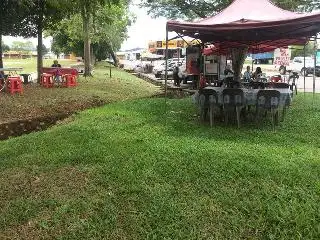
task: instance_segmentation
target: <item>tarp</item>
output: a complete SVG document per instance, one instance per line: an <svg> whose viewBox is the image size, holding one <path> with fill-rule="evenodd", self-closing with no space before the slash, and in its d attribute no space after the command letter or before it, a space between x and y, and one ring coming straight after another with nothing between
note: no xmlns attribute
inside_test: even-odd
<svg viewBox="0 0 320 240"><path fill-rule="evenodd" d="M279 47L289 46L288 45L305 43L307 39L320 31L320 12L312 13L298 13L284 10L276 6L270 0L234 0L228 7L216 15L211 17L194 22L189 22L167 21L167 31L174 31L183 35L197 38L204 42L209 42L218 43L225 42L250 46L253 50L256 45L256 50L261 49L265 49L262 51L269 51ZM278 43L273 41L278 39Z"/></svg>

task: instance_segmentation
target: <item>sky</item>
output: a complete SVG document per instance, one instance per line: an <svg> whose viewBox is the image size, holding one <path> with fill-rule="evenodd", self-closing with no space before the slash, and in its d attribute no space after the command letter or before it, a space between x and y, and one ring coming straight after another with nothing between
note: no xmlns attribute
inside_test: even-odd
<svg viewBox="0 0 320 240"><path fill-rule="evenodd" d="M128 34L129 38L122 44L121 49L123 50L130 49L138 47L147 48L149 41L160 40L164 40L165 38L166 23L167 19L163 17L157 18L151 18L147 13L147 9L138 7L137 4L140 1L132 1L134 2L130 8L131 11L135 14L137 18L135 23L131 26L130 26L128 30Z"/></svg>
<svg viewBox="0 0 320 240"><path fill-rule="evenodd" d="M129 38L121 45L121 50L125 50L139 47L142 48L148 48L148 41L161 40L165 40L165 28L167 19L163 17L154 19L147 14L147 9L136 6L140 1L138 0L134 0L132 6L130 6L130 11L136 15L136 22L128 28L128 34ZM33 42L34 46L38 45L37 44L37 39L35 38L25 39L20 37L14 38L16 37L10 37L6 36L2 38L6 44L11 45L12 41L22 41L29 40ZM51 47L51 38L44 38L44 43L47 47Z"/></svg>

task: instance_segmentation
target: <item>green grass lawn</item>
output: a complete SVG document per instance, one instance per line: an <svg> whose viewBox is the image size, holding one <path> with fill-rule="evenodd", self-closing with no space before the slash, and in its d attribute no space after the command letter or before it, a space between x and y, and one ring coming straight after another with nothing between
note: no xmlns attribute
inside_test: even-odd
<svg viewBox="0 0 320 240"><path fill-rule="evenodd" d="M112 68L112 77L109 76L109 67L106 67L106 63L100 63L95 68L94 77L90 78L79 77L78 82L78 86L71 88L60 88L56 87L51 89L47 89L40 86L38 84L24 85L24 91L22 95L11 95L0 92L0 99L1 103L0 114L0 123L9 122L14 120L25 119L72 112L98 105L103 103L107 103L150 96L159 93L159 88L155 86L116 68Z"/></svg>
<svg viewBox="0 0 320 240"><path fill-rule="evenodd" d="M37 71L37 59L35 58L31 58L27 59L3 59L4 63L4 67L22 67L23 69L24 70L20 73L32 73ZM58 60L62 67L68 67L71 65L76 63L76 61L74 60L64 59L60 59ZM46 67L50 67L53 63L53 59L43 59L43 66Z"/></svg>
<svg viewBox="0 0 320 240"><path fill-rule="evenodd" d="M1 142L0 155L0 239L320 239L320 116L319 97L312 108L312 95L298 94L284 121L274 133L269 126L255 127L247 125L238 130L235 126L218 125L213 128L199 124L194 107L190 99L169 99L165 113L165 99L157 98L124 101L85 111L72 117L73 121L67 121L44 132L39 132Z"/></svg>

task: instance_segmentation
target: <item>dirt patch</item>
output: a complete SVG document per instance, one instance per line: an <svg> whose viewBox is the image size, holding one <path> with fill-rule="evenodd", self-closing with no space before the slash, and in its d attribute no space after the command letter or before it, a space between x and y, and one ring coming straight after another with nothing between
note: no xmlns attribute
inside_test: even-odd
<svg viewBox="0 0 320 240"><path fill-rule="evenodd" d="M31 133L31 132L44 130L53 125L57 123L57 121L58 121L62 120L66 118L71 114L65 113L61 114L59 114L52 116L40 117L32 119L14 121L7 123L0 124L0 140L4 140L10 138L8 137L13 137L20 136L24 134Z"/></svg>
<svg viewBox="0 0 320 240"><path fill-rule="evenodd" d="M60 124L64 122L69 122L73 119L69 117L78 111L84 110L89 108L101 106L105 104L105 102L98 98L96 99L92 99L85 104L80 102L74 101L67 102L63 104L59 104L59 106L56 110L54 105L52 108L52 112L57 112L56 114L48 115L40 116L33 118L29 118L2 123L0 123L0 140L5 140L11 137L15 137L30 133L32 132L45 130L51 126L56 124Z"/></svg>

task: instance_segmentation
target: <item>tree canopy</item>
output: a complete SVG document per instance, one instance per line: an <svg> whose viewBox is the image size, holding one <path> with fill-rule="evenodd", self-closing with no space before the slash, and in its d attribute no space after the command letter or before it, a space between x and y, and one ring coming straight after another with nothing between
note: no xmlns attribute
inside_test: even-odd
<svg viewBox="0 0 320 240"><path fill-rule="evenodd" d="M141 6L148 8L148 13L155 17L163 16L172 19L184 19L191 20L200 18L204 18L212 16L219 12L228 6L233 0L195 0L191 1L187 0L142 0ZM275 4L284 9L295 11L311 11L315 9L320 9L320 2L313 0L272 0ZM247 7L250 9L250 6Z"/></svg>
<svg viewBox="0 0 320 240"><path fill-rule="evenodd" d="M90 40L92 48L91 54L94 55L90 57L100 60L105 59L111 54L116 62L116 60L114 52L120 48L121 44L127 37L127 26L130 25L134 18L128 11L128 1L119 1L119 4L103 5L98 5L90 19L90 27L87 33ZM82 21L82 15L79 13L73 15L69 18L64 19L54 26L51 30L47 31L47 34L53 36L52 51L57 55L62 52L66 53L73 52L80 56L84 56L84 35Z"/></svg>

